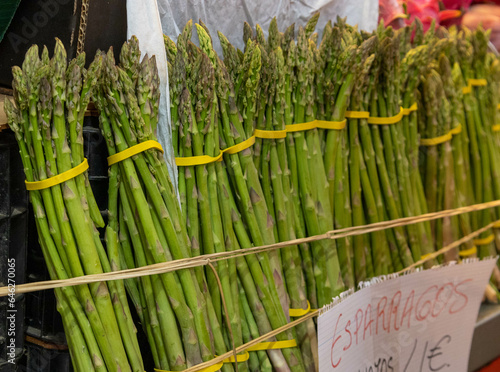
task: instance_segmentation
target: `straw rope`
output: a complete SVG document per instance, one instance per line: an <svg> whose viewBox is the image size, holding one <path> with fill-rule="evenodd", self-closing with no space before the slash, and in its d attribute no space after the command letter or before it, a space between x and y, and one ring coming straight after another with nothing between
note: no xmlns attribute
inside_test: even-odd
<svg viewBox="0 0 500 372"><path fill-rule="evenodd" d="M261 342L266 340L292 328L320 314L321 309L317 309L289 323L255 339L238 347L233 350L226 353L211 360L191 367L182 372L196 372L215 364L235 354L238 354ZM440 255L458 247L463 244L473 239L494 226L499 221L495 221L482 228L475 231L431 254L406 268L394 274L401 274L413 270L424 263L433 259Z"/></svg>
<svg viewBox="0 0 500 372"><path fill-rule="evenodd" d="M209 263L274 250L290 246L327 239L332 240L384 230L391 228L413 224L491 208L500 206L500 200L464 207L393 220L329 231L319 235L272 244L226 252L215 253L161 263L135 268L98 274L88 275L66 279L45 281L16 285L16 293L18 294L62 287L79 285L112 280L120 280L165 273L185 269L208 265ZM9 294L8 286L0 287L0 298Z"/></svg>

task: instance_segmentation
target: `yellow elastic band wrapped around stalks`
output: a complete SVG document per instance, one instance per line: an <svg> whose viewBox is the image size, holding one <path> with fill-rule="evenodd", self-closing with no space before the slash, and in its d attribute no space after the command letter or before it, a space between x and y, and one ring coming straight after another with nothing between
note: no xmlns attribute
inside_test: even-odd
<svg viewBox="0 0 500 372"><path fill-rule="evenodd" d="M461 133L462 129L462 127L460 123L459 125L452 129L447 133L441 136L435 137L434 138L420 139L420 145L423 146L432 146L440 144L448 141L452 139L452 136Z"/></svg>
<svg viewBox="0 0 500 372"><path fill-rule="evenodd" d="M256 138L257 137L253 136L248 139L240 143L225 149L226 150L221 151L222 153L231 154L235 154L244 150L250 147L255 143Z"/></svg>
<svg viewBox="0 0 500 372"><path fill-rule="evenodd" d="M404 111L402 107L400 107L400 111L397 115L390 117L370 117L368 118L368 122L369 124L380 125L384 125L395 124L401 121L401 120L403 116L403 111Z"/></svg>
<svg viewBox="0 0 500 372"><path fill-rule="evenodd" d="M467 94L472 92L472 87L475 86L486 86L487 84L487 80L485 79L468 79L468 84L467 86L462 88L462 92L463 94Z"/></svg>
<svg viewBox="0 0 500 372"><path fill-rule="evenodd" d="M221 151L217 156L213 157L206 155L186 157L175 157L177 167L178 166L192 166L208 164L222 160L223 153L231 154L235 154L244 150L250 147L255 143L256 138L257 137L253 136L248 139L240 143Z"/></svg>
<svg viewBox="0 0 500 372"><path fill-rule="evenodd" d="M370 117L370 113L367 111L347 111L345 112L345 116L346 118L359 119L367 119Z"/></svg>
<svg viewBox="0 0 500 372"><path fill-rule="evenodd" d="M223 154L235 154L244 150L252 146L255 142L256 138L269 139L279 139L286 138L287 134L300 131L310 130L315 128L324 129L340 130L346 127L346 119L339 121L332 121L314 120L310 122L297 124L287 125L285 130L277 130L279 131L255 129L253 136L238 144L220 151L219 155L213 157L206 155L186 157L175 157L177 167L178 166L190 166L203 165L222 160Z"/></svg>
<svg viewBox="0 0 500 372"><path fill-rule="evenodd" d="M35 181L31 182L25 181L26 189L30 191L46 189L64 182L69 180L83 173L89 168L87 159L85 157L83 161L77 166L69 170L52 177L39 181Z"/></svg>
<svg viewBox="0 0 500 372"><path fill-rule="evenodd" d="M420 260L425 260L433 253L427 253L429 254L425 254L421 256Z"/></svg>
<svg viewBox="0 0 500 372"><path fill-rule="evenodd" d="M492 125L492 131L495 132L500 131L500 124L494 124L496 125Z"/></svg>
<svg viewBox="0 0 500 372"><path fill-rule="evenodd" d="M248 351L262 351L276 349L281 349L295 347L298 345L295 339L291 340L282 341L266 342L262 342L250 347L243 352L243 354L238 354L236 361L239 362L246 362L249 358ZM214 372L219 370L223 365L223 363L234 363L234 356L232 356L222 361L224 362L220 362L208 367L201 369L200 372ZM168 371L155 368L155 372L172 372Z"/></svg>
<svg viewBox="0 0 500 372"><path fill-rule="evenodd" d="M308 130L315 129L315 128L322 129L340 130L345 128L346 124L346 119L340 121L334 121L314 120L310 122L305 123L286 125L286 132L289 133Z"/></svg>
<svg viewBox="0 0 500 372"><path fill-rule="evenodd" d="M292 317L300 317L305 315L311 311L311 307L309 301L307 301L307 309L298 308L296 309L292 309L294 308L289 309L289 316Z"/></svg>
<svg viewBox="0 0 500 372"><path fill-rule="evenodd" d="M269 139L277 139L286 138L287 132L286 130L272 131L274 130L265 130L255 129L254 134L254 136L258 138Z"/></svg>
<svg viewBox="0 0 500 372"><path fill-rule="evenodd" d="M462 257L468 257L473 255L477 253L477 248L478 247L474 246L468 249L459 251L459 256Z"/></svg>
<svg viewBox="0 0 500 372"><path fill-rule="evenodd" d="M157 149L163 153L163 149L161 145L156 141L152 140L146 141L133 146L125 150L112 155L107 158L108 162L108 166L110 166L133 156L149 149Z"/></svg>
<svg viewBox="0 0 500 372"><path fill-rule="evenodd" d="M494 235L492 234L485 238L479 239L474 239L473 242L476 246L481 245L486 245L490 243L494 240Z"/></svg>
<svg viewBox="0 0 500 372"><path fill-rule="evenodd" d="M218 371L222 368L223 364L223 362L219 362L211 366L199 370L199 372L214 372ZM169 371L155 368L154 371L157 372L171 372L173 371Z"/></svg>
<svg viewBox="0 0 500 372"><path fill-rule="evenodd" d="M408 108L403 108L403 115L406 116L410 115L411 113L412 112L417 110L418 108L417 103L415 102Z"/></svg>
<svg viewBox="0 0 500 372"><path fill-rule="evenodd" d="M297 343L295 339L291 340L280 341L266 342L262 342L248 348L247 351L260 351L277 349L281 349L295 347L297 346Z"/></svg>

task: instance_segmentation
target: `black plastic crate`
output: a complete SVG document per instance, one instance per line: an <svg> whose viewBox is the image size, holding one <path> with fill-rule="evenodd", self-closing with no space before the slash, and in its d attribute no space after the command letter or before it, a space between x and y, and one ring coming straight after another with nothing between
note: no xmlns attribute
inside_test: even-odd
<svg viewBox="0 0 500 372"><path fill-rule="evenodd" d="M14 135L10 130L5 130L0 133L0 286L10 285L14 291L14 285L25 283L26 277L27 218L28 214L27 209L28 201L24 183L23 168ZM0 371L6 370L10 366L2 367L10 358L17 359L22 354L24 338L24 316L25 302L24 295L15 295L15 297L0 297ZM14 355L9 354L14 347Z"/></svg>
<svg viewBox="0 0 500 372"><path fill-rule="evenodd" d="M36 1L21 1L12 21L3 39L0 43L0 86L10 87L12 80L11 67L15 65L20 66L29 47L34 44L41 46L46 45L51 53L54 47L56 37L62 41L67 51L68 59L74 58L76 54L80 22L81 0L38 0ZM88 8L87 27L85 37L84 50L87 54L87 65L92 61L97 49L107 50L110 46L114 47L116 58L121 46L126 39L127 26L126 7L124 0L108 0L106 1L89 1Z"/></svg>
<svg viewBox="0 0 500 372"><path fill-rule="evenodd" d="M83 134L84 140L84 152L89 164L88 177L97 203L102 214L106 217L107 212L108 194L108 171L107 158L108 154L105 140L100 131L99 126L99 120L97 116L86 116L84 122Z"/></svg>
<svg viewBox="0 0 500 372"><path fill-rule="evenodd" d="M70 354L66 345L61 345L46 343L40 340L28 338L25 344L25 353L17 368L17 372L69 372L73 371Z"/></svg>
<svg viewBox="0 0 500 372"><path fill-rule="evenodd" d="M25 321L26 325L25 335L49 342L60 344L66 344L66 339L62 322L60 315L57 311L56 305L56 301L53 290L46 290L29 293L26 295L27 301L26 317ZM47 272L46 276L38 276L30 273L29 282L35 282L49 279ZM43 262L38 265L45 269L45 263Z"/></svg>

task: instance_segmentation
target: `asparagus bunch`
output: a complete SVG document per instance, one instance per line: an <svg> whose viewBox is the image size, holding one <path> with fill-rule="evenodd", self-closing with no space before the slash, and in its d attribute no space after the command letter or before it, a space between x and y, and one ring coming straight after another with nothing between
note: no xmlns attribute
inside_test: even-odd
<svg viewBox="0 0 500 372"><path fill-rule="evenodd" d="M229 115L228 96L234 90L223 63L214 55L209 35L201 25L197 25L197 30L200 41L201 51L190 42L192 25L188 24L177 41L172 77L170 83L173 94L172 110L177 109L178 114L176 128L178 141L176 154L184 156L201 155L215 156L219 150L218 146L226 148L235 143L230 128L229 117L245 132L237 111ZM238 178L221 162L195 166L194 172L188 167L181 169L185 183L180 185L181 199L185 195L185 202L180 201L187 209L184 214L188 224L188 231L192 241L199 241L197 236L201 236L201 246L203 250L208 249L206 235L200 234L196 226L203 226L202 217L203 199L207 200L213 213L209 223L213 223L218 217L222 223L222 235L216 238L219 249L231 250L250 247L256 239L263 245L263 240L253 208L242 211L243 216L255 226L257 231L247 231L237 206L246 199L248 207L252 204L267 213L264 198L258 203L256 191L242 182L240 160L237 153L229 163L240 174ZM277 270L272 271L270 259L263 254L260 263L254 255L236 259L236 268L241 283L240 298L245 295L251 310L250 314L246 305L234 310L239 312L242 337L247 340L268 332L286 323L286 318L274 280L279 280L284 284ZM182 79L195 73L200 58L206 69L213 70L215 75L216 106L212 102L202 106L213 116L209 118L199 114L185 115L194 109L183 103L188 100L186 91L175 88L183 86ZM263 353L250 353L249 368L253 370L269 370L272 366L277 370L303 370L300 353L293 349L268 350L268 357ZM197 152L190 149L195 143L192 123L197 123L201 126L200 132L206 133L204 142ZM234 273L231 269L226 278L231 281L231 289L224 294L227 303L226 294L238 288ZM242 200L233 197L231 181L239 182L235 185L243 196ZM252 163L245 163L252 174L258 177L251 157L247 155L245 161L249 159ZM207 174L212 187L207 189L207 193L203 194L205 173ZM279 340L296 338L293 332L277 336ZM273 226L263 231L274 239ZM213 135L216 140L213 143L210 137L208 142L206 135ZM257 177L252 184L260 187ZM208 230L206 234L216 232L215 228ZM252 75L246 81L251 81L256 77ZM196 76L192 76L192 81L198 81ZM198 214L193 213L193 209L200 210ZM183 95L179 97L176 93L182 91ZM252 113L252 109L247 107L247 112ZM192 182L193 173L197 179ZM237 301L237 296L233 296L233 301ZM205 102L202 98L197 102ZM230 110L238 110L235 106ZM248 125L253 124L248 119ZM181 103L175 106L176 101Z"/></svg>
<svg viewBox="0 0 500 372"><path fill-rule="evenodd" d="M213 358L215 354L223 354L228 350L209 294L200 287L199 278L193 270L182 270L178 272L142 278L131 283L129 292L142 319L157 368L173 370L180 370ZM114 215L119 217L118 225L123 228L120 232L124 268L136 267L183 258L192 257L192 252L185 224L181 217L181 211L161 153L153 148L121 161L115 165L118 176L118 192L113 203L120 208ZM145 56L141 62L137 38L133 38L122 47L120 58L120 66L116 66L111 49L103 58L105 67L101 79L100 89L95 99L100 111L101 129L106 139L110 155L123 151L137 144L150 140L156 140L154 132L158 117L159 82L155 59ZM232 364L225 364L223 370L232 371Z"/></svg>
<svg viewBox="0 0 500 372"><path fill-rule="evenodd" d="M454 190L449 189L445 190L445 208L455 208L473 204L471 192L471 187L472 183L466 178L469 171L469 163L465 160L464 147L463 143L465 136L465 130L459 133L454 133L451 141L454 175L454 184L449 186L454 186L455 196L450 201L446 195ZM450 104L451 128L461 128L461 125L464 121L462 98L463 100L462 86L462 82L460 78L461 72L459 65L455 64L452 69L450 62L446 55L442 54L439 58L439 70L446 96ZM451 230L455 233L447 238L446 245L460 233L464 236L472 232L471 220L469 214L463 214L449 219L445 219L444 222L451 223ZM464 244L463 249L472 249L474 245L472 240ZM458 258L454 251L444 257L449 260Z"/></svg>
<svg viewBox="0 0 500 372"><path fill-rule="evenodd" d="M372 173L375 178L370 178L364 154L365 151L368 161L373 155L367 152L368 148L361 148L361 135L367 135L366 130L360 133L360 128L367 129L367 118L351 118L348 125L349 143L349 175L353 223L357 225L379 222L385 220L386 212L383 208L382 195L376 170ZM371 237L362 235L354 237L354 269L356 281L359 282L375 275L391 272L393 267L401 266L392 231L374 233ZM351 111L367 111L376 80L372 78L371 72L375 62L375 54L378 43L378 36L373 36L362 43L363 52L359 54L360 66L357 75L358 84L353 89L350 107Z"/></svg>
<svg viewBox="0 0 500 372"><path fill-rule="evenodd" d="M68 64L65 48L57 38L54 54L50 60L48 49L44 48L40 59L38 47L33 45L27 52L22 68L15 66L13 70L14 105L10 100L6 100L5 106L11 128L16 135L27 181L42 181L78 166L83 160L83 119L91 94L95 87L102 61L98 58L85 70L85 56L81 55ZM103 282L57 289L58 310L62 315L75 371L144 371L143 364L122 281L107 283ZM112 255L107 255L100 240L96 226L103 226L103 221L92 194L86 173L54 186L30 192L30 198L34 208L39 240L52 279L62 279L90 274L98 274L110 270L113 263ZM107 237L112 236L113 230L108 228ZM108 240L108 254L112 250Z"/></svg>

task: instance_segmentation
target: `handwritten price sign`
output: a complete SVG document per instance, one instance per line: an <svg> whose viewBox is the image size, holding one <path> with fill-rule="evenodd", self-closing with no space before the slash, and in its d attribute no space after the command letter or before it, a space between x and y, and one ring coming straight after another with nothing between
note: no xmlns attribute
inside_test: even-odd
<svg viewBox="0 0 500 372"><path fill-rule="evenodd" d="M319 316L318 333L320 372L422 372L451 371L456 372L467 371L468 359L473 332L481 299L496 260L492 259L477 262L428 270L407 275L373 284L348 297L337 305L333 305Z"/></svg>

